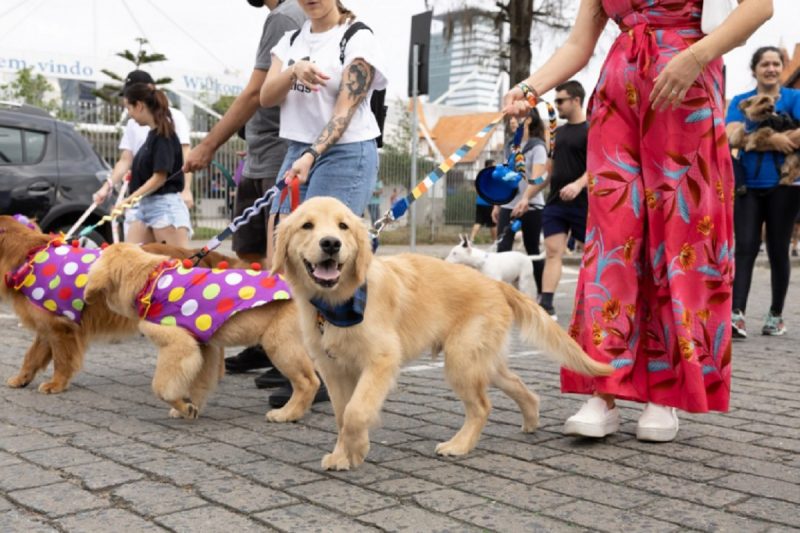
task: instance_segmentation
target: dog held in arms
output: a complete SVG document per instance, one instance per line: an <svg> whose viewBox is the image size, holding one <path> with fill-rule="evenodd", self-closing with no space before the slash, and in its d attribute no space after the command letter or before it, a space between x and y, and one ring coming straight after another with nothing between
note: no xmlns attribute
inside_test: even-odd
<svg viewBox="0 0 800 533"><path fill-rule="evenodd" d="M171 405L170 417L196 418L221 375L221 352L224 347L261 344L278 370L289 379L293 389L291 398L282 408L269 411L266 415L268 421L283 422L298 420L309 409L320 384L298 333L296 307L277 277L253 270L229 269L185 268L166 256L151 254L132 244L120 243L108 247L91 267L84 297L89 305L101 303L116 313L138 322L139 331L158 347L158 357L152 387L157 396ZM212 357L204 350L210 346ZM266 294L275 299L268 300Z"/></svg>
<svg viewBox="0 0 800 533"><path fill-rule="evenodd" d="M360 219L334 198L319 197L309 199L279 225L273 269L284 273L298 307L302 332L307 348L328 387L339 433L333 452L322 457L323 469L344 470L361 465L370 449L368 430L378 419L383 402L394 385L402 365L418 357L424 350L444 351L446 379L465 404L465 423L453 438L436 446L437 454L459 456L474 449L490 412L489 384L498 387L518 404L523 418L522 431L533 432L539 423L539 400L507 366L504 352L513 322L518 324L525 342L539 346L569 368L588 375L610 375L614 368L591 359L533 300L507 284L492 280L465 266L447 264L439 259L409 253L390 257L373 257L368 232Z"/></svg>
<svg viewBox="0 0 800 533"><path fill-rule="evenodd" d="M52 359L54 370L52 379L39 385L39 392L51 394L59 393L65 390L76 373L80 370L89 342L102 339L108 340L124 338L136 333L138 321L111 312L102 301L93 306L85 305L80 296L81 319L77 322L35 304L19 290L9 286L11 278L30 257L33 250L46 248L57 237L41 233L33 224L27 225L10 216L0 216L0 271L6 278L5 282L0 284L0 297L11 301L13 309L23 326L35 333L34 341L28 349L19 372L7 380L8 387L17 388L26 387L35 378L36 374L47 367ZM153 243L145 245L145 249L159 250L176 258L185 258L193 255L194 251ZM222 260L237 261L215 253L204 258L205 264L212 267ZM96 250L84 250L65 246L63 252L87 252L80 256L96 257Z"/></svg>
<svg viewBox="0 0 800 533"><path fill-rule="evenodd" d="M785 113L775 113L776 98L770 95L755 95L740 102L739 106L749 123L755 125L754 131L748 131L747 125L741 123L729 136L730 147L743 149L747 151L770 151L776 149L769 138L777 132L789 132L789 138L800 145L800 122ZM780 169L780 184L791 185L800 177L800 150L787 155Z"/></svg>
<svg viewBox="0 0 800 533"><path fill-rule="evenodd" d="M493 279L511 284L528 296L536 296L536 287L533 273L532 260L544 259L544 254L534 257L530 257L520 252L510 251L497 253L484 251L474 247L472 241L465 235L459 235L460 243L452 248L445 260L451 263L466 265L475 269Z"/></svg>

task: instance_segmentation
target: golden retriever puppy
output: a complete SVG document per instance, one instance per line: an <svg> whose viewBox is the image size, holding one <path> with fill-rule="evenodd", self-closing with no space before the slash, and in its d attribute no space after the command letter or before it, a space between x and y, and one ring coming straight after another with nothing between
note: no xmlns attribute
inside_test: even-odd
<svg viewBox="0 0 800 533"><path fill-rule="evenodd" d="M18 373L7 380L8 387L17 388L25 387L35 378L36 374L47 367L52 359L54 370L52 379L39 385L39 392L53 394L65 391L74 375L81 369L85 352L90 342L100 339L120 339L136 333L138 321L111 312L103 301L93 305L86 305L81 295L74 295L82 302L74 305L82 308L80 320L76 322L64 315L55 313L34 302L19 290L14 288L12 280L23 265L32 259L32 250L50 248L55 236L42 234L35 226L22 223L10 216L0 216L0 271L5 277L5 283L0 284L0 297L10 301L21 323L35 334L34 341L26 352L22 365ZM154 243L143 246L147 249L154 249L180 259L191 257L194 251ZM202 264L211 267L222 261L227 261L234 267L238 261L215 253L204 258ZM82 253L81 257L96 256L96 251L67 247L70 253ZM220 368L224 370L224 366L220 358ZM212 351L204 346L203 351Z"/></svg>
<svg viewBox="0 0 800 533"><path fill-rule="evenodd" d="M297 310L287 291L281 289L282 280L267 273L240 269L187 268L166 256L151 254L132 244L120 243L108 247L91 266L85 296L88 303L104 302L113 312L137 321L139 330L159 348L152 388L157 396L171 405L170 416L195 419L222 373L217 370L220 361L215 356L228 346L247 346L260 343L270 356L272 362L291 382L293 393L286 406L267 412L267 420L277 422L293 421L302 417L309 408L320 384L311 361L304 350L297 326ZM205 345L218 349L211 358L202 353Z"/></svg>
<svg viewBox="0 0 800 533"><path fill-rule="evenodd" d="M447 380L464 403L466 415L463 426L451 440L438 444L435 451L442 455L464 455L474 448L491 410L487 387L494 384L517 403L522 413L522 431L533 432L539 422L538 399L507 366L505 352L512 324L519 324L523 339L544 349L569 368L590 375L609 375L614 369L591 359L539 306L512 286L489 278L471 268L420 255L404 254L391 257L373 257L367 230L361 220L334 198L319 197L308 200L278 226L273 269L284 273L299 309L300 323L306 345L327 386L336 417L338 436L333 452L322 457L323 469L345 470L362 464L369 449L368 428L378 419L382 404L394 384L402 365L414 359L427 349L443 350Z"/></svg>

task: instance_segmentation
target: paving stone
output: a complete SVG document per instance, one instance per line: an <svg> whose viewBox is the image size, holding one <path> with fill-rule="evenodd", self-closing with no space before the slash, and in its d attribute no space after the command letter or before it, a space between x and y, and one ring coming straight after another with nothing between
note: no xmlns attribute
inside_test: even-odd
<svg viewBox="0 0 800 533"><path fill-rule="evenodd" d="M719 508L745 499L745 495L740 492L722 489L717 486L689 481L684 479L656 474L647 474L644 476L627 482L626 485L665 496L685 500L715 508ZM718 485L719 480L708 482Z"/></svg>
<svg viewBox="0 0 800 533"><path fill-rule="evenodd" d="M33 517L28 513L13 510L6 512L0 512L0 531L9 532L44 533L57 533L57 529L48 525L40 519Z"/></svg>
<svg viewBox="0 0 800 533"><path fill-rule="evenodd" d="M800 514L796 503L791 503L784 501L769 498L755 497L742 502L728 507L729 511L755 518L783 524L796 528L800 528Z"/></svg>
<svg viewBox="0 0 800 533"><path fill-rule="evenodd" d="M220 465L240 464L257 461L263 458L259 455L255 454L234 446L223 443L214 442L181 447L174 450L177 454L185 455L199 459L205 462Z"/></svg>
<svg viewBox="0 0 800 533"><path fill-rule="evenodd" d="M367 488L380 492L390 496L400 497L422 492L432 491L440 487L438 484L432 483L418 478L410 477L401 477L401 478L386 480L371 484Z"/></svg>
<svg viewBox="0 0 800 533"><path fill-rule="evenodd" d="M78 422L64 421L53 425L43 427L40 429L44 432L54 436L61 436L73 434L90 430L92 429L90 425Z"/></svg>
<svg viewBox="0 0 800 533"><path fill-rule="evenodd" d="M111 461L99 459L92 463L64 468L63 471L79 478L86 488L90 490L100 490L132 481L140 479L145 475L125 466L117 464Z"/></svg>
<svg viewBox="0 0 800 533"><path fill-rule="evenodd" d="M376 492L368 490L337 480L327 480L294 487L286 489L289 493L306 499L314 503L333 509L350 516L354 516L366 513L366 512L397 505L397 500L385 496Z"/></svg>
<svg viewBox="0 0 800 533"><path fill-rule="evenodd" d="M205 498L214 502L222 504L242 512L249 513L299 503L297 499L285 493L262 486L239 477L230 477L196 483L195 490Z"/></svg>
<svg viewBox="0 0 800 533"><path fill-rule="evenodd" d="M754 442L754 444L765 447L778 449L780 450L792 452L796 454L800 454L800 439L789 439L781 437L767 437Z"/></svg>
<svg viewBox="0 0 800 533"><path fill-rule="evenodd" d="M171 449L182 446L186 446L210 442L209 439L202 435L198 435L192 434L175 429L162 429L164 430L154 432L135 435L135 439L160 448Z"/></svg>
<svg viewBox="0 0 800 533"><path fill-rule="evenodd" d="M62 481L62 478L55 472L43 469L35 465L24 463L17 463L4 467L0 467L0 489L7 491L53 484Z"/></svg>
<svg viewBox="0 0 800 533"><path fill-rule="evenodd" d="M323 476L305 469L290 465L274 460L266 460L240 465L230 465L228 469L251 479L261 484L280 489L292 486L299 485L314 481L325 479Z"/></svg>
<svg viewBox="0 0 800 533"><path fill-rule="evenodd" d="M254 514L253 517L282 531L310 533L365 533L378 531L377 529L363 525L324 508L308 504L301 504Z"/></svg>
<svg viewBox="0 0 800 533"><path fill-rule="evenodd" d="M82 511L107 507L110 503L105 499L101 498L68 482L63 482L51 485L15 491L9 494L12 499L27 507L51 516L60 516Z"/></svg>
<svg viewBox="0 0 800 533"><path fill-rule="evenodd" d="M769 478L747 474L731 474L731 475L712 481L711 484L735 490L749 494L787 501L796 504L800 504L800 491L797 484L784 482Z"/></svg>
<svg viewBox="0 0 800 533"><path fill-rule="evenodd" d="M98 461L98 457L82 450L67 446L23 453L19 455L30 461L45 467L60 468L90 463Z"/></svg>
<svg viewBox="0 0 800 533"><path fill-rule="evenodd" d="M0 468L22 462L22 459L19 457L6 452L0 451Z"/></svg>
<svg viewBox="0 0 800 533"><path fill-rule="evenodd" d="M198 460L182 457L173 457L145 463L137 463L135 468L147 471L155 475L168 479L174 483L180 485L190 484L211 479L216 479L228 476L227 472L219 468L211 466Z"/></svg>
<svg viewBox="0 0 800 533"><path fill-rule="evenodd" d="M619 482L633 479L642 475L641 471L612 462L599 460L589 457L573 455L561 455L540 461L541 464L551 467L552 469L566 471L572 473L591 476L608 481Z"/></svg>
<svg viewBox="0 0 800 533"><path fill-rule="evenodd" d="M564 495L514 481L493 476L485 476L467 482L454 485L455 488L496 501L505 503L509 505L534 512L538 512L543 509L565 504L575 500L568 495Z"/></svg>
<svg viewBox="0 0 800 533"><path fill-rule="evenodd" d="M734 532L758 531L764 527L754 520L723 511L679 500L664 498L660 498L647 505L642 506L637 512L681 526L709 532L729 531Z"/></svg>
<svg viewBox="0 0 800 533"><path fill-rule="evenodd" d="M417 532L422 530L432 533L449 533L453 531L479 531L478 528L468 526L456 520L449 518L415 507L403 505L382 510L360 516L359 520L377 525L383 530L391 532Z"/></svg>
<svg viewBox="0 0 800 533"><path fill-rule="evenodd" d="M723 469L711 468L695 462L681 461L662 456L640 454L638 455L624 458L619 461L620 463L630 467L636 468L642 471L648 471L685 478L694 481L707 481L725 476L729 473Z"/></svg>
<svg viewBox="0 0 800 533"><path fill-rule="evenodd" d="M183 532L192 533L199 531L234 531L241 533L270 531L270 529L244 516L232 512L221 507L207 506L157 517L157 522L179 533Z"/></svg>
<svg viewBox="0 0 800 533"><path fill-rule="evenodd" d="M770 477L779 480L800 485L800 468L792 468L773 460L772 462L742 457L728 457L724 456L708 462L709 466L736 472L747 473L764 477Z"/></svg>
<svg viewBox="0 0 800 533"><path fill-rule="evenodd" d="M175 456L172 453L147 444L134 442L125 444L97 449L95 453L108 458L114 461L129 465L133 465L150 461L168 459Z"/></svg>
<svg viewBox="0 0 800 533"><path fill-rule="evenodd" d="M61 441L55 438L37 433L37 434L3 437L0 441L0 448L12 453L17 453L54 448L59 447L63 445Z"/></svg>
<svg viewBox="0 0 800 533"><path fill-rule="evenodd" d="M93 451L102 448L121 445L128 443L132 443L129 438L103 429L94 429L94 430L73 434L66 438L66 442L73 446L84 448Z"/></svg>
<svg viewBox="0 0 800 533"><path fill-rule="evenodd" d="M161 532L167 530L134 514L122 509L104 509L95 511L86 512L59 519L58 521L67 531L86 532L97 532L108 531L113 526L113 531L126 532Z"/></svg>
<svg viewBox="0 0 800 533"><path fill-rule="evenodd" d="M114 489L112 493L115 497L126 501L132 510L140 514L151 516L162 515L199 507L207 505L206 501L198 497L194 491L165 483L149 481L137 481Z"/></svg>
<svg viewBox="0 0 800 533"><path fill-rule="evenodd" d="M250 447L249 451L286 462L306 462L315 460L320 462L324 454L332 451L333 445L329 450L325 451L323 449L288 441L275 441L266 444Z"/></svg>
<svg viewBox="0 0 800 533"><path fill-rule="evenodd" d="M655 531L659 532L682 531L682 527L660 520L638 514L631 510L621 510L608 507L589 502L575 502L556 508L543 511L543 514L585 527L595 531L617 532L622 531Z"/></svg>
<svg viewBox="0 0 800 533"><path fill-rule="evenodd" d="M514 533L524 532L559 533L570 533L582 531L582 529L548 517L526 511L522 511L499 503L489 503L482 505L463 509L450 513L453 517L492 531Z"/></svg>
<svg viewBox="0 0 800 533"><path fill-rule="evenodd" d="M0 513L2 513L10 510L14 507L13 506L9 501L4 498L0 498Z"/></svg>
<svg viewBox="0 0 800 533"><path fill-rule="evenodd" d="M575 498L582 499L609 506L622 509L633 509L652 501L659 497L647 492L578 475L569 475L546 481L537 485L538 488L556 492Z"/></svg>
<svg viewBox="0 0 800 533"><path fill-rule="evenodd" d="M562 475L559 471L534 463L519 460L514 458L495 455L488 455L490 456L469 457L461 461L460 464L478 470L498 476L529 484L537 483L543 480Z"/></svg>
<svg viewBox="0 0 800 533"><path fill-rule="evenodd" d="M686 442L688 444L715 451L719 451L724 450L726 456L742 456L750 458L767 460L776 458L782 456L783 452L754 444L733 442L715 437L697 437Z"/></svg>
<svg viewBox="0 0 800 533"><path fill-rule="evenodd" d="M368 462L366 462L354 470L346 471L328 471L326 475L359 485L365 485L373 483L402 477L402 473ZM315 462L305 464L310 470L319 469L319 462Z"/></svg>
<svg viewBox="0 0 800 533"><path fill-rule="evenodd" d="M424 508L441 513L448 513L455 510L478 505L486 503L486 498L473 495L459 490L451 489L443 489L414 495L411 499Z"/></svg>

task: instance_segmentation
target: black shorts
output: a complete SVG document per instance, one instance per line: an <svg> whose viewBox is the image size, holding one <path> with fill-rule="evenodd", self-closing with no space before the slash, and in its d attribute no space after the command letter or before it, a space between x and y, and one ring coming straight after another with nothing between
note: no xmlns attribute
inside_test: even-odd
<svg viewBox="0 0 800 533"><path fill-rule="evenodd" d="M491 228L495 227L495 224L492 219L492 212L493 206L481 205L476 205L475 216L475 224L479 224L483 226Z"/></svg>
<svg viewBox="0 0 800 533"><path fill-rule="evenodd" d="M267 223L268 217L263 210L257 214L246 224L240 227L233 235L233 250L238 254L258 254L266 257L267 245ZM254 179L242 177L236 191L234 216L238 217L276 183L275 178Z"/></svg>
<svg viewBox="0 0 800 533"><path fill-rule="evenodd" d="M542 226L544 237L546 238L552 235L561 233L570 235L580 242L585 242L587 212L587 208L581 205L577 205L557 201L546 205L542 213Z"/></svg>

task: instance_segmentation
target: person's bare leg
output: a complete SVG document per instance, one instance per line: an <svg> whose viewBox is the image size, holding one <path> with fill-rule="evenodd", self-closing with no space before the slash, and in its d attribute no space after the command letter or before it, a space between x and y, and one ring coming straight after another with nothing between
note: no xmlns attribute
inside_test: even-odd
<svg viewBox="0 0 800 533"><path fill-rule="evenodd" d="M185 248L189 248L189 237L187 228L183 227L168 226L164 228L152 229L156 242L163 242L169 245Z"/></svg>
<svg viewBox="0 0 800 533"><path fill-rule="evenodd" d="M470 235L470 241L474 241L475 238L479 231L481 227L481 223L477 223L473 225Z"/></svg>
<svg viewBox="0 0 800 533"><path fill-rule="evenodd" d="M567 243L567 235L563 233L548 236L545 240L546 259L542 283L542 292L549 293L555 293L560 281L562 270L562 262Z"/></svg>
<svg viewBox="0 0 800 533"><path fill-rule="evenodd" d="M125 242L140 244L155 242L155 237L152 230L142 222L137 220L131 223L125 236Z"/></svg>

